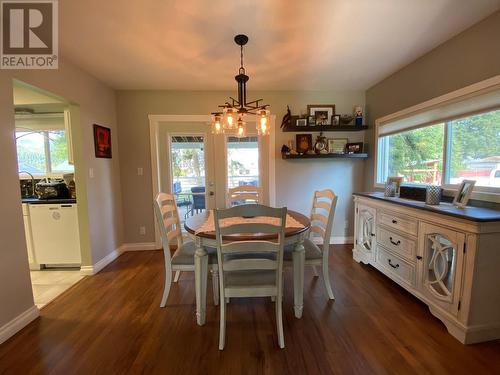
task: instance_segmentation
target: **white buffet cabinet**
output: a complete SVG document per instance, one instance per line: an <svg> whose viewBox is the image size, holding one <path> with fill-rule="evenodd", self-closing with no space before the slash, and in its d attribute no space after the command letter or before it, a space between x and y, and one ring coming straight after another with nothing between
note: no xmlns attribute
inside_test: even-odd
<svg viewBox="0 0 500 375"><path fill-rule="evenodd" d="M499 211L472 208L463 212L473 212L476 218L449 216L457 213L457 209L447 203L430 209L421 202L415 202L397 198L384 198L382 193L361 193L355 195L355 238L353 252L353 260L371 265L428 305L430 312L444 323L449 333L463 343L467 344L491 340L500 338L500 220L494 220L494 213ZM481 212L488 212L493 219L488 221L477 219Z"/></svg>

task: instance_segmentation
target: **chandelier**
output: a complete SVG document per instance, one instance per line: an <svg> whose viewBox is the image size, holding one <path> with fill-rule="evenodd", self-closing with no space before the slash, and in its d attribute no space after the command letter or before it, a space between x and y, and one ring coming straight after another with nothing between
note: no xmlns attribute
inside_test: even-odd
<svg viewBox="0 0 500 375"><path fill-rule="evenodd" d="M245 137L247 133L246 124L246 115L251 114L256 115L256 127L258 135L269 135L270 127L270 116L269 105L260 105L261 99L247 102L246 88L246 84L249 78L246 74L243 62L243 46L247 44L248 40L248 36L240 34L235 36L234 40L236 44L240 46L240 66L238 75L234 76L238 86L238 95L237 99L230 97L231 102L227 102L223 105L220 105L221 111L212 113L211 118L212 134L219 134L227 133L234 134L239 138Z"/></svg>

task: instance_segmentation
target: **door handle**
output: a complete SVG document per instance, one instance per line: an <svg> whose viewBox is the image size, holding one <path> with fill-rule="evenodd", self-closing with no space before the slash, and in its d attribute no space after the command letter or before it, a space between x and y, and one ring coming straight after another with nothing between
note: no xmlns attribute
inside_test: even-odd
<svg viewBox="0 0 500 375"><path fill-rule="evenodd" d="M388 239L390 239L390 241L393 245L398 246L401 242L399 239L396 243L393 239L392 236Z"/></svg>

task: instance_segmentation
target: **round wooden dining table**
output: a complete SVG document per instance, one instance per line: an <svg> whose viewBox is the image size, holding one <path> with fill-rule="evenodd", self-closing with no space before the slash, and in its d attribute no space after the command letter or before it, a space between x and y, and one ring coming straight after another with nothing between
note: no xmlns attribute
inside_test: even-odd
<svg viewBox="0 0 500 375"><path fill-rule="evenodd" d="M187 219L184 226L188 234L196 244L195 259L195 279L196 301L196 313L198 326L205 324L206 306L206 295L208 271L208 254L205 248L217 248L215 232L202 232L198 233L198 229L206 222L209 217L209 211L205 211ZM300 223L303 227L299 228L295 227L287 227L285 230L285 246L293 246L293 267L294 307L295 318L302 318L303 302L304 270L304 248L303 243L309 232L311 224L309 218L297 212L289 210L287 214ZM231 235L231 240L235 241L264 240L268 239L268 235L250 234L242 234ZM213 289L218 290L218 285ZM215 268L213 271L218 272Z"/></svg>

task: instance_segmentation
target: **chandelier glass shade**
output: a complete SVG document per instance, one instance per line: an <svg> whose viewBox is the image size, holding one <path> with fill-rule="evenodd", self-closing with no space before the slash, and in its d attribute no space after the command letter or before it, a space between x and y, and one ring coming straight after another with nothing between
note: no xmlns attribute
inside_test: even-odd
<svg viewBox="0 0 500 375"><path fill-rule="evenodd" d="M238 137L246 137L247 133L247 116L250 114L255 116L257 134L261 136L269 135L270 129L270 116L269 105L261 104L262 99L260 99L248 102L246 92L246 84L250 78L246 74L243 62L243 47L248 41L248 36L239 34L235 36L234 40L240 47L241 64L238 73L235 77L238 87L238 94L237 99L230 97L228 101L224 104L219 106L220 111L212 113L211 124L213 134L222 134L226 133L233 134Z"/></svg>

